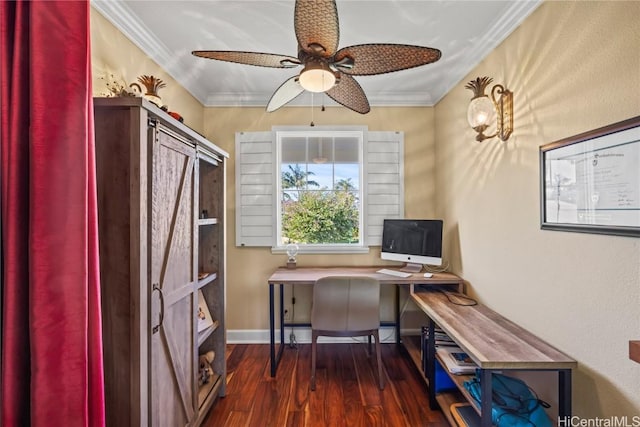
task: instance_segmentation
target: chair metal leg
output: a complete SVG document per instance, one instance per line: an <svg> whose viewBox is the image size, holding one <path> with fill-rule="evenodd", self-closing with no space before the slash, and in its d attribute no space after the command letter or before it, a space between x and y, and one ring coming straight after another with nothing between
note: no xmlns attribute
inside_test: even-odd
<svg viewBox="0 0 640 427"><path fill-rule="evenodd" d="M311 370L310 389L315 392L316 384L316 362L317 340L317 336L318 336L316 331L312 330L312 337L311 350L312 354L311 357L312 363Z"/></svg>
<svg viewBox="0 0 640 427"><path fill-rule="evenodd" d="M381 360L381 348L379 334L378 330L377 329L374 333L375 343L377 362L379 380L379 384L380 390L383 390L385 385L384 383L384 379Z"/></svg>

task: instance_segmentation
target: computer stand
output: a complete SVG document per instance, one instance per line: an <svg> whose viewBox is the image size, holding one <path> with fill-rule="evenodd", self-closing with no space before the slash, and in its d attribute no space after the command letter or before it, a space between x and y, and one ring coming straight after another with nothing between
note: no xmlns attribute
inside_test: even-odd
<svg viewBox="0 0 640 427"><path fill-rule="evenodd" d="M400 271L402 271L410 273L419 273L422 269L423 265L418 263L406 263L401 269L400 267Z"/></svg>

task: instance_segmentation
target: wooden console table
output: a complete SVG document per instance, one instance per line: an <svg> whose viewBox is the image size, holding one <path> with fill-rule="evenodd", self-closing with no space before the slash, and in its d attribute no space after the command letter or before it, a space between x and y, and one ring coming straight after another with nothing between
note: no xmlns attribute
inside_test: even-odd
<svg viewBox="0 0 640 427"><path fill-rule="evenodd" d="M429 383L429 398L431 406L435 409L438 403L451 422L449 406L452 402L446 392L436 396L435 377L435 366L436 360L434 334L436 324L457 343L474 361L480 369L482 396L492 396L492 375L493 371L516 370L539 370L554 371L558 372L559 404L559 417L571 416L571 370L577 366L577 362L534 335L485 306L479 304L473 306L453 304L442 290L436 287L411 285L410 296L429 317L429 337L427 347L428 357L427 376ZM476 407L480 414L482 426L491 426L491 399L483 399L479 408L463 386L463 382L471 376L451 376L463 396Z"/></svg>
<svg viewBox="0 0 640 427"><path fill-rule="evenodd" d="M280 268L275 271L268 280L269 288L270 346L271 377L275 376L284 346L284 327L309 326L309 324L285 323L284 316L283 285L313 285L320 278L330 276L365 276L375 278L382 284L405 285L414 285L421 284L457 286L456 290L462 292L463 280L459 277L451 273L436 273L430 278L425 278L422 273L414 274L407 278L397 277L376 272L383 266L374 267L328 267L324 268L300 267L294 269ZM279 313L280 337L279 348L276 354L275 329L275 313L276 309L275 298L276 284L279 294ZM399 342L400 338L399 288L396 286L395 303L395 322L391 323L396 327L396 341Z"/></svg>
<svg viewBox="0 0 640 427"><path fill-rule="evenodd" d="M638 363L640 363L640 341L629 341L629 358L634 361Z"/></svg>

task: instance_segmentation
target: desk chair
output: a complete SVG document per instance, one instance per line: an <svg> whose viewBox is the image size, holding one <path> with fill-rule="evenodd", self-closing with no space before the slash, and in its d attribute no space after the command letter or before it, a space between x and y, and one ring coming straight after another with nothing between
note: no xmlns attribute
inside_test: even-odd
<svg viewBox="0 0 640 427"><path fill-rule="evenodd" d="M370 344L372 335L374 337L380 390L384 389L384 381L381 362L381 354L378 329L380 325L379 305L380 299L380 285L378 281L370 277L342 276L332 276L319 279L313 287L313 295L311 315L312 343L312 363L310 388L315 391L315 385L317 342L318 336L367 336Z"/></svg>

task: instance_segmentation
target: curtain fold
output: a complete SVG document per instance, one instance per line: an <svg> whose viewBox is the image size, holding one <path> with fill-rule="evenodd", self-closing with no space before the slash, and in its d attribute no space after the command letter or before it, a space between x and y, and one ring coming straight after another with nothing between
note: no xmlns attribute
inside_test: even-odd
<svg viewBox="0 0 640 427"><path fill-rule="evenodd" d="M104 426L104 405L96 195L89 18L90 10L88 1L4 1L0 3L1 22L1 129L3 294L2 303L2 403L0 424L4 426Z"/></svg>

